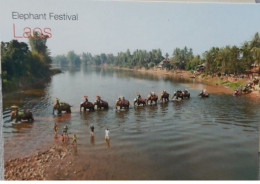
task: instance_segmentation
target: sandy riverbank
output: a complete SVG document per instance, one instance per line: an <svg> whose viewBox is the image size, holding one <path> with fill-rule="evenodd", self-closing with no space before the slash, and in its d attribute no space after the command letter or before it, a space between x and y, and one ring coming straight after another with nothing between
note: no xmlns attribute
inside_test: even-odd
<svg viewBox="0 0 260 184"><path fill-rule="evenodd" d="M5 162L5 169L4 176L5 180L48 180L53 179L52 176L54 175L59 176L60 179L66 179L71 178L71 175L76 175L79 171L75 170L73 164L74 166L73 159L73 155L77 145L67 144L60 144L62 143L51 146L48 150L36 153L24 158L20 158L9 160Z"/></svg>

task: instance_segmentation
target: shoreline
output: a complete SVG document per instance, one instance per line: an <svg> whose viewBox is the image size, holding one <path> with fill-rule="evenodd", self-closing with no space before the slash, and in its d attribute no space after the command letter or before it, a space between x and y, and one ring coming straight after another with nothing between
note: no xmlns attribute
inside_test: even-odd
<svg viewBox="0 0 260 184"><path fill-rule="evenodd" d="M31 155L26 157L13 159L5 161L4 178L6 180L52 180L52 174L59 175L59 179L69 179L70 175L75 175L78 171L74 170L73 157L73 150L78 145L73 145L69 143L59 143L51 146L45 151L39 151ZM55 168L55 173L52 173L51 168Z"/></svg>
<svg viewBox="0 0 260 184"><path fill-rule="evenodd" d="M192 74L191 71L183 70L174 70L176 71L157 69L144 69L146 68L136 69L124 68L118 67L104 66L104 68L113 68L117 70L122 70L139 72L144 74L147 73L153 75L159 76L160 77L164 76L168 76L171 78L179 79L183 79L189 81L193 81L198 84L201 83L209 87L210 88L209 92L214 93L223 92L221 93L233 94L235 88L233 88L224 84L228 84L232 86L232 84L237 84L233 86L244 85L245 85L253 80L252 79L240 78L236 78L228 76L221 77L213 76L215 77L207 76L203 76L203 74ZM242 96L246 95L247 97L252 98L260 98L260 86L256 85L252 92L247 94L243 94Z"/></svg>

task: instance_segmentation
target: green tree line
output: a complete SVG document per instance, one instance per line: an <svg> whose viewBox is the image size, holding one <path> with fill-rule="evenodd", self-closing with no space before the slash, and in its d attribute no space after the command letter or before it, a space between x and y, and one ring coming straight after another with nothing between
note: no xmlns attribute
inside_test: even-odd
<svg viewBox="0 0 260 184"><path fill-rule="evenodd" d="M201 55L194 55L192 49L185 46L183 49L177 48L174 49L170 58L167 52L164 57L160 49L154 49L150 51L142 50L136 50L131 53L129 49L126 51L117 53L117 55L101 53L100 55L94 55L94 56L90 53L82 53L81 55L77 55L74 51L70 51L67 55L60 55L53 58L54 62L63 66L67 65L72 66L79 65L83 63L85 64L100 65L107 64L115 66L133 68L142 68L140 67L150 68L157 67L162 61L162 67L168 69L175 69L196 70L202 63L205 67L204 71L208 74L222 73L229 74L238 74L243 73L250 68L251 64L260 64L260 40L259 35L257 32L252 39L252 40L244 42L241 46L226 46L221 48L217 47L213 47L209 50L205 52Z"/></svg>
<svg viewBox="0 0 260 184"><path fill-rule="evenodd" d="M31 37L29 39L29 45L27 43L23 42L18 42L17 40L13 40L9 42L1 42L1 55L2 73L1 77L2 77L3 90L6 91L16 89L24 84L29 83L37 82L39 80L47 77L51 75L50 68L50 63L52 62L49 51L46 45L47 39L46 37L41 36L37 33L34 33L38 35L37 38ZM30 44L31 50L29 49Z"/></svg>

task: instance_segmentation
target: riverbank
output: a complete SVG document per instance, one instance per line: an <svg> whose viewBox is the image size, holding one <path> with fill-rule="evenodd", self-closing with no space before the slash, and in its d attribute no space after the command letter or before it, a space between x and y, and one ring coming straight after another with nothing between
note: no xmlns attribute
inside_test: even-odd
<svg viewBox="0 0 260 184"><path fill-rule="evenodd" d="M73 170L73 149L75 149L76 145L68 144L56 144L48 149L48 150L35 153L30 156L24 158L20 158L9 160L5 162L5 167L4 176L5 180L47 180L51 179L51 175L54 174L61 179L67 179L71 177L70 175L75 175L79 171ZM51 169L54 173L50 172Z"/></svg>
<svg viewBox="0 0 260 184"><path fill-rule="evenodd" d="M229 76L220 76L222 77L214 76L207 76L203 74L197 73L192 73L191 71L181 70L174 70L152 69L147 69L143 68L139 69L133 69L127 68L115 67L115 69L120 70L136 71L142 73L148 73L152 75L160 76L161 77L166 76L171 78L180 79L191 81L195 83L202 83L208 86L207 90L211 93L217 93L219 92L232 94L236 88L240 86L244 86L250 82L254 79L246 78L237 78ZM260 98L260 89L259 85L254 86L252 93L246 94L246 95L251 98L255 97ZM105 68L107 67L106 65Z"/></svg>

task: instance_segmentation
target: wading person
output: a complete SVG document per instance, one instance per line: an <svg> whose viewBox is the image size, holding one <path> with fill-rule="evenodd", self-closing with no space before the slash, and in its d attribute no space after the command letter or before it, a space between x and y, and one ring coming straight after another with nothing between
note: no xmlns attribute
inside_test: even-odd
<svg viewBox="0 0 260 184"><path fill-rule="evenodd" d="M56 123L55 122L54 127L55 139L57 136L58 127Z"/></svg>
<svg viewBox="0 0 260 184"><path fill-rule="evenodd" d="M77 145L77 138L76 134L74 134L72 140L73 138L72 144L76 143Z"/></svg>
<svg viewBox="0 0 260 184"><path fill-rule="evenodd" d="M65 137L63 133L61 136L61 140L63 144L65 141Z"/></svg>
<svg viewBox="0 0 260 184"><path fill-rule="evenodd" d="M66 124L63 129L63 133L65 137L69 138L68 135L68 126Z"/></svg>
<svg viewBox="0 0 260 184"><path fill-rule="evenodd" d="M93 124L90 128L90 136L93 137L94 137L94 128Z"/></svg>
<svg viewBox="0 0 260 184"><path fill-rule="evenodd" d="M105 140L109 140L110 139L109 134L110 134L110 130L107 128L105 131Z"/></svg>

